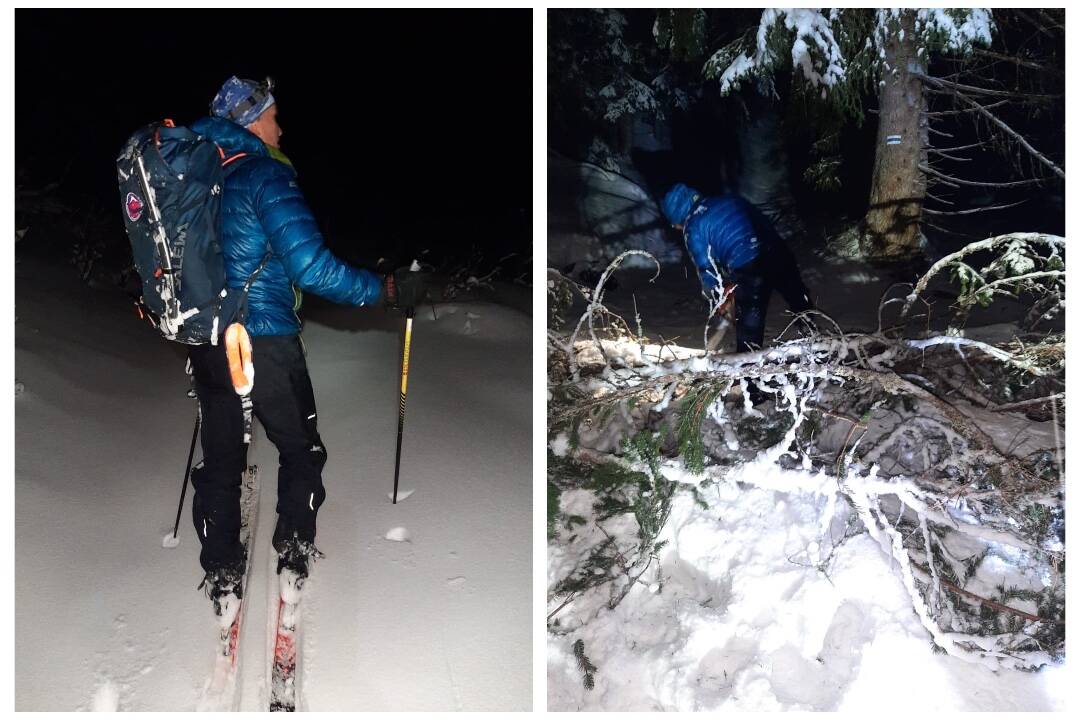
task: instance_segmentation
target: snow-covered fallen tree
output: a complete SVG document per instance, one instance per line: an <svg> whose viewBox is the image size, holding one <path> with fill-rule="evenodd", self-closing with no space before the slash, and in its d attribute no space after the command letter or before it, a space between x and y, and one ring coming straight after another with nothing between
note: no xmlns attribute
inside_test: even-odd
<svg viewBox="0 0 1080 720"><path fill-rule="evenodd" d="M1053 333L1027 334L1018 329L1012 342L992 344L963 336L958 329L942 335L912 332L918 321L909 317L930 278L923 278L908 295L882 299L875 333L847 333L822 315L798 317L773 347L736 355L716 355L649 341L639 317L624 320L603 306L603 285L618 259L594 288L580 288L549 272L549 297L556 304L580 293L588 308L578 323L549 334L549 529L561 560L549 568L549 630L560 634L559 616L569 604L588 603L614 609L635 592L662 589L667 519L682 490L705 508L711 487L747 492L754 488L810 499L820 511L818 538L808 542L801 561L827 575L831 556L849 538L866 532L886 556L906 589L912 610L937 650L993 668L1031 670L1064 658L1064 499L1063 438L1064 338ZM982 268L963 265L960 312L972 296L1010 289L1046 309L1063 299L1064 265L1059 238L1025 235L992 239L970 252L944 258L930 273L956 265L976 250L996 253ZM597 662L575 646L579 667ZM760 393L769 399L754 406L750 399Z"/></svg>

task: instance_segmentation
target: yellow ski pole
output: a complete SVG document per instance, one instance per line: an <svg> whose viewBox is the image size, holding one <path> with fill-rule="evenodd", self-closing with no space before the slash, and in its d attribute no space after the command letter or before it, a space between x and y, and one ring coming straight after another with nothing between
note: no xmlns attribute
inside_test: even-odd
<svg viewBox="0 0 1080 720"><path fill-rule="evenodd" d="M401 450L405 414L406 398L412 325L414 313L414 308L410 307L406 311L406 322L400 392L400 400L395 467L393 497L393 505L397 500Z"/></svg>

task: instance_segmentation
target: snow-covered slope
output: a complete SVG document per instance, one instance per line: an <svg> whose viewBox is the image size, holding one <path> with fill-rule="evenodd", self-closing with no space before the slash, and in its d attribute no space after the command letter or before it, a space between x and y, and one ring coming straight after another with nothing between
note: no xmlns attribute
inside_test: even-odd
<svg viewBox="0 0 1080 720"><path fill-rule="evenodd" d="M426 308L414 325L401 477L404 500L391 506L402 322L380 310L342 308L310 300L304 338L329 460L324 475L328 498L320 514L318 545L328 556L315 566L302 607L302 708L312 710L454 710L527 709L531 703L530 589L531 585L530 318L496 305L439 306L437 321ZM16 396L15 461L15 704L19 710L190 710L196 707L212 664L217 641L209 601L195 588L202 576L188 506L183 513L180 547L164 550L160 539L171 529L194 419L194 403L186 397L183 352L140 324L121 295L79 286L67 268L24 259L16 267L15 377L26 388ZM250 460L260 466L262 487L250 599L240 655L240 709L263 710L267 691L269 601L276 591L270 548L276 486L276 451L258 428Z"/></svg>

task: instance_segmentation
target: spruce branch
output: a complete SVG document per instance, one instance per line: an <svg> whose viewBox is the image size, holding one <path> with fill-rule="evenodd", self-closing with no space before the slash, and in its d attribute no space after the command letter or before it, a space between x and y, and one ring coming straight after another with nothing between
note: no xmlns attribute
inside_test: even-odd
<svg viewBox="0 0 1080 720"><path fill-rule="evenodd" d="M579 638L573 645L573 649L574 655L577 660L579 669L583 674L583 685L586 690L592 690L595 685L594 675L598 669L590 660L584 651L584 644L583 640Z"/></svg>

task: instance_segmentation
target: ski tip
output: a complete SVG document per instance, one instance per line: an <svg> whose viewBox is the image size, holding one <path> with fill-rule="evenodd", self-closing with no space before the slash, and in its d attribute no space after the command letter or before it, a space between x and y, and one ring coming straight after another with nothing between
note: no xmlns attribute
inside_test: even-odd
<svg viewBox="0 0 1080 720"><path fill-rule="evenodd" d="M172 549L180 545L180 541L179 537L170 532L163 537L162 542L162 548Z"/></svg>

